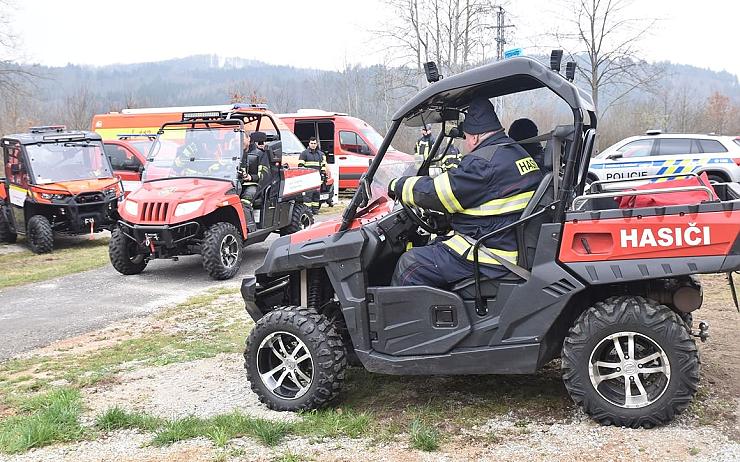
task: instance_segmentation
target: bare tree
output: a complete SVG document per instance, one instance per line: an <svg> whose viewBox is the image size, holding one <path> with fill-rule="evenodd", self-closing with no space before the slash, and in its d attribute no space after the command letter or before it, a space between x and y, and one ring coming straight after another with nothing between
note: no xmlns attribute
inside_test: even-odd
<svg viewBox="0 0 740 462"><path fill-rule="evenodd" d="M82 130L89 129L92 118L95 112L95 98L87 85L81 85L76 91L65 99L65 106L62 112L64 121L68 128Z"/></svg>
<svg viewBox="0 0 740 462"><path fill-rule="evenodd" d="M714 132L718 135L725 134L730 134L728 131L736 114L737 108L732 105L729 97L716 91L707 100L705 112L705 118L708 131Z"/></svg>
<svg viewBox="0 0 740 462"><path fill-rule="evenodd" d="M570 24L566 32L558 31L554 34L560 46L566 50L572 59L579 62L578 72L588 83L591 87L594 103L602 117L610 107L621 100L634 90L650 83L661 73L660 68L649 65L639 57L639 44L655 23L656 19L629 18L626 11L634 0L566 0L564 6L574 11L574 16L568 20ZM586 57L585 62L576 58L580 55ZM608 105L604 100L609 96Z"/></svg>
<svg viewBox="0 0 740 462"><path fill-rule="evenodd" d="M32 72L15 62L18 54L18 42L12 28L13 22L12 13L13 7L12 0L0 0L0 93L17 92L24 90L25 85L36 75Z"/></svg>

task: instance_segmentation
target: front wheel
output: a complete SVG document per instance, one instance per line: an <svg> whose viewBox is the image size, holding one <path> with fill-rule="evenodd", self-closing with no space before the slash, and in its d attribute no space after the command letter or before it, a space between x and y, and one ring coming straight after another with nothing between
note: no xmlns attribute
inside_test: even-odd
<svg viewBox="0 0 740 462"><path fill-rule="evenodd" d="M220 222L210 226L204 234L202 245L202 250L203 264L204 268L213 279L220 280L230 279L237 273L241 265L242 251L242 240L241 235L237 229L233 224L225 222Z"/></svg>
<svg viewBox="0 0 740 462"><path fill-rule="evenodd" d="M285 227L280 230L280 235L283 236L291 234L307 228L314 223L314 217L309 207L302 203L295 203L293 209L291 217L291 222Z"/></svg>
<svg viewBox="0 0 740 462"><path fill-rule="evenodd" d="M53 249L53 230L50 222L45 216L39 215L34 215L29 220L27 226L27 239L29 246L33 252L39 254L51 252Z"/></svg>
<svg viewBox="0 0 740 462"><path fill-rule="evenodd" d="M281 307L268 313L256 323L246 342L245 359L246 374L252 389L261 401L271 409L281 411L307 410L320 408L336 398L340 392L346 366L345 351L341 337L326 317L311 309L300 307Z"/></svg>
<svg viewBox="0 0 740 462"><path fill-rule="evenodd" d="M5 206L0 205L0 242L15 243L17 239L17 234L11 230L10 222L7 213L8 212Z"/></svg>
<svg viewBox="0 0 740 462"><path fill-rule="evenodd" d="M112 231L109 243L109 256L112 266L120 273L124 275L132 275L141 273L149 263L146 255L138 252L138 244L133 240L127 237L118 227Z"/></svg>
<svg viewBox="0 0 740 462"><path fill-rule="evenodd" d="M581 315L565 340L562 352L562 367L564 383L571 397L589 415L603 425L649 428L667 423L688 407L697 390L699 378L699 360L696 346L681 318L667 307L641 297L619 296L596 304Z"/></svg>

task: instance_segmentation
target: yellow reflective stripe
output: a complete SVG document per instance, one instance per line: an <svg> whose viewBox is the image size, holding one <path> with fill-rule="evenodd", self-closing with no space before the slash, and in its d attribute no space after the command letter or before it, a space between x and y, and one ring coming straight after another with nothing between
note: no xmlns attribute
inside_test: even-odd
<svg viewBox="0 0 740 462"><path fill-rule="evenodd" d="M395 191L395 187L398 179L396 178L395 178L391 180L389 187L389 189Z"/></svg>
<svg viewBox="0 0 740 462"><path fill-rule="evenodd" d="M491 265L500 265L502 264L491 256L493 254L513 263L516 263L518 256L518 251L509 251L487 247L480 245L478 252L478 262ZM459 255L465 258L469 261L474 261L474 256L472 250L473 245L462 236L457 234L442 242Z"/></svg>
<svg viewBox="0 0 740 462"><path fill-rule="evenodd" d="M306 161L305 164L305 166L320 166L320 162L316 161Z"/></svg>
<svg viewBox="0 0 740 462"><path fill-rule="evenodd" d="M463 210L460 213L468 215L479 216L484 216L499 215L511 213L524 210L530 199L534 196L534 191L531 191L504 198L491 200L476 207Z"/></svg>
<svg viewBox="0 0 740 462"><path fill-rule="evenodd" d="M434 177L434 187L440 201L447 211L451 213L455 213L464 210L463 208L453 193L448 173L446 172Z"/></svg>
<svg viewBox="0 0 740 462"><path fill-rule="evenodd" d="M415 184L419 179L421 177L410 177L406 179L403 185L403 188L401 196L401 200L409 205L416 206L413 195L413 188Z"/></svg>

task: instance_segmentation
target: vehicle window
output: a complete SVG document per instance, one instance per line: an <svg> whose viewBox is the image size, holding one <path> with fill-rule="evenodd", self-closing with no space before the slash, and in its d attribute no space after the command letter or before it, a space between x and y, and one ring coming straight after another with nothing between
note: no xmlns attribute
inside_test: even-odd
<svg viewBox="0 0 740 462"><path fill-rule="evenodd" d="M318 123L318 136L321 149L325 152L330 154L334 153L334 123L330 121L323 121Z"/></svg>
<svg viewBox="0 0 740 462"><path fill-rule="evenodd" d="M643 139L631 142L623 146L616 151L616 153L620 153L624 158L639 157L649 156L651 152L653 145L654 139Z"/></svg>
<svg viewBox="0 0 740 462"><path fill-rule="evenodd" d="M371 152L368 146L361 137L360 137L354 132L344 131L340 131L340 139L341 149L343 150L360 154L370 155Z"/></svg>
<svg viewBox="0 0 740 462"><path fill-rule="evenodd" d="M108 144L104 146L106 154L109 157L113 170L123 170L138 171L139 167L142 165L138 158L124 148L118 145Z"/></svg>
<svg viewBox="0 0 740 462"><path fill-rule="evenodd" d="M659 146L657 155L672 155L691 154L691 139L672 139L664 138L659 140Z"/></svg>
<svg viewBox="0 0 740 462"><path fill-rule="evenodd" d="M7 162L5 166L6 177L10 180L11 183L20 185L27 186L29 178L27 169L23 161L20 148L19 146L5 146Z"/></svg>
<svg viewBox="0 0 740 462"><path fill-rule="evenodd" d="M701 148L704 153L718 153L727 152L728 150L717 140L700 139L695 141L697 141L701 147Z"/></svg>

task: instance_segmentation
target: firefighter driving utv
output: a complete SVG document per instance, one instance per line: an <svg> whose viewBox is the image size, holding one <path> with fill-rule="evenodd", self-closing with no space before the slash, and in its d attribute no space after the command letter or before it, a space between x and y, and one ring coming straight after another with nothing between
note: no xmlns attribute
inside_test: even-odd
<svg viewBox="0 0 740 462"><path fill-rule="evenodd" d="M152 258L174 258L183 255L202 254L205 269L213 279L229 279L237 273L241 263L243 246L264 241L273 231L285 235L308 227L314 221L310 211L302 202L304 191L318 190L321 180L318 173L307 169L287 169L282 165L281 142L259 131L252 134L261 138L249 149L244 125L264 115L243 115L244 119L224 118L219 112L183 114L183 121L163 124L151 149L142 178L143 186L128 196L118 209L121 219L111 237L109 253L114 268L123 274L139 274Z"/></svg>
<svg viewBox="0 0 740 462"><path fill-rule="evenodd" d="M561 358L563 382L574 401L599 423L646 428L667 423L688 406L697 390L699 365L694 336L706 337L706 324L693 331L691 316L702 304L701 288L692 276L698 273L729 273L740 269L740 190L735 184L611 192L584 191L596 130L596 118L591 98L558 73L529 58L518 57L470 70L432 84L399 109L368 173L339 222L321 224L274 242L255 276L243 280L242 291L248 313L256 323L247 340L245 366L252 389L268 407L278 410L312 409L326 405L339 395L348 360L376 373L420 375L453 374L533 374L554 358ZM574 121L541 136L516 143L502 135L482 136L498 128L479 112L491 98L539 89L552 92L568 105ZM441 122L446 137L438 137L427 159L402 161L384 157L402 123L416 127ZM469 146L480 145L464 156L458 169L478 165L482 173L478 191L459 197L460 176L451 173L428 177L429 167L462 131ZM614 197L672 192L705 192L704 198L692 204L619 209ZM625 246L619 236L654 232L662 243L666 228L692 240L673 240L663 246ZM543 165L536 165L517 145L547 139ZM431 249L455 260L454 275L434 280L451 266L424 267L435 262L423 249ZM398 286L411 281L398 276L416 271L428 276L423 285ZM711 239L696 239L695 229L711 229ZM480 216L479 228L460 231Z"/></svg>

